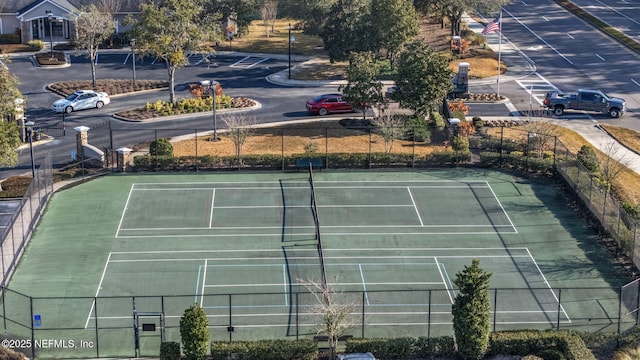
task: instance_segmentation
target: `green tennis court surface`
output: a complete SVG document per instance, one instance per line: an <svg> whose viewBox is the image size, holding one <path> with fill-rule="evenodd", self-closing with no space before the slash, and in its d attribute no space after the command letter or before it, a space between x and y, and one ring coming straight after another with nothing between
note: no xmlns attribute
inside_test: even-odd
<svg viewBox="0 0 640 360"><path fill-rule="evenodd" d="M157 355L160 339L178 341L178 323L183 310L196 301L208 315L214 340L243 340L267 338L291 338L315 335L317 318L311 309L317 304L302 283L320 282L323 264L329 286L341 292L345 302L359 303L363 324L352 331L353 336L434 336L451 334L451 305L457 293L451 279L475 257L491 276L492 325L495 329L530 328L564 328L615 331L619 304L616 292L625 279L619 279L614 266L596 252L595 235L565 207L548 179L519 179L494 171L454 171L313 173L318 225L314 218L308 173L257 173L125 176L111 175L55 194L9 287L32 298L31 304L23 305L21 295L6 293L6 333L30 337L31 314L39 314L40 324L34 327L36 338L70 338L98 343L100 356L132 356L134 352L134 324L155 324L155 330L141 331L141 354ZM96 348L38 348L39 356L96 356ZM322 260L318 250L318 231L322 239Z"/></svg>

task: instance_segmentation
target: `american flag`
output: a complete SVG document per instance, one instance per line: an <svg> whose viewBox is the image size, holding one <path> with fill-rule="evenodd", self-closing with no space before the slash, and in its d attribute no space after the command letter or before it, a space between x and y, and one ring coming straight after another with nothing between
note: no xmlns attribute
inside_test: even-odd
<svg viewBox="0 0 640 360"><path fill-rule="evenodd" d="M491 32L500 30L500 20L501 19L497 18L496 19L487 24L482 32L483 35L487 35L486 34Z"/></svg>

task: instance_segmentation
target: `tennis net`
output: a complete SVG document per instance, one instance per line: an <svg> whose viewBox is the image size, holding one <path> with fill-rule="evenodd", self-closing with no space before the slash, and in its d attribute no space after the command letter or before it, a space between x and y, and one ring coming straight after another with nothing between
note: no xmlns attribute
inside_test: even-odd
<svg viewBox="0 0 640 360"><path fill-rule="evenodd" d="M314 182L312 165L313 164L309 163L309 182L311 190L311 208L314 220L315 230L315 237L317 241L317 249L320 260L321 272L321 279L323 290L325 293L325 300L328 300L328 286L326 274L326 270L321 236L320 225L317 204L317 199Z"/></svg>

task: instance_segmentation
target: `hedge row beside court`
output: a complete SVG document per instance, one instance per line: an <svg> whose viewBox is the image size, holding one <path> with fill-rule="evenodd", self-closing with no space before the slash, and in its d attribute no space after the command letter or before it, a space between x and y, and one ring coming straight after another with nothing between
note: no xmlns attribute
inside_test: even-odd
<svg viewBox="0 0 640 360"><path fill-rule="evenodd" d="M415 358L428 359L437 356L449 356L455 354L455 346L453 337L447 336L430 338L424 337L414 338L404 337L406 338L383 339L349 339L346 344L346 353L352 353L371 352L378 359L404 359Z"/></svg>
<svg viewBox="0 0 640 360"><path fill-rule="evenodd" d="M211 342L211 360L226 360L230 359L239 360L316 360L318 356L318 348L317 343L312 340L264 340L260 341Z"/></svg>
<svg viewBox="0 0 640 360"><path fill-rule="evenodd" d="M566 331L535 331L523 331L495 332L491 334L489 355L544 355L543 359L589 360L596 360L592 353L587 347L581 337L574 333Z"/></svg>
<svg viewBox="0 0 640 360"><path fill-rule="evenodd" d="M317 156L302 154L282 157L281 155L246 155L241 157L241 161L235 156L216 156L206 155L197 157L197 165L199 169L229 169L238 168L271 169L275 170L282 169L283 163L286 168L295 168L296 160L305 159L311 157L320 158L327 162L329 168L409 167L416 166L441 166L469 162L471 158L471 152L440 151L424 156L415 156L411 154L367 153L333 153L326 156L319 155ZM159 170L163 171L192 170L196 165L196 158L192 156L182 156L178 157L143 155L134 157L134 171L154 171Z"/></svg>

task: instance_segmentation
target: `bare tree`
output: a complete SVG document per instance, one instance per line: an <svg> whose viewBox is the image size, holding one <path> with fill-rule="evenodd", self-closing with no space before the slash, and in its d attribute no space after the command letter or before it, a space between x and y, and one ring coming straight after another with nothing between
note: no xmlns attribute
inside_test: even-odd
<svg viewBox="0 0 640 360"><path fill-rule="evenodd" d="M74 16L77 30L75 42L78 49L83 49L87 51L87 56L90 60L91 67L92 87L96 88L96 66L95 62L99 48L103 41L109 37L114 32L115 28L113 19L110 14L106 14L93 5L81 7L80 12L78 16Z"/></svg>
<svg viewBox="0 0 640 360"><path fill-rule="evenodd" d="M8 0L0 0L0 13L2 13L6 5L6 1Z"/></svg>
<svg viewBox="0 0 640 360"><path fill-rule="evenodd" d="M109 14L114 15L119 12L122 7L122 0L98 0L97 3L97 7L104 12Z"/></svg>
<svg viewBox="0 0 640 360"><path fill-rule="evenodd" d="M234 143L237 157L240 164L241 164L242 147L255 130L253 126L256 124L255 119L250 118L245 115L237 114L227 116L224 120L228 128L228 134Z"/></svg>
<svg viewBox="0 0 640 360"><path fill-rule="evenodd" d="M346 334L347 331L360 325L359 318L361 311L361 307L360 302L355 299L349 300L345 293L336 291L332 285L323 286L325 285L312 280L304 281L297 279L313 296L315 303L311 305L310 312L318 318L317 331L318 335L322 334L327 336L331 352L329 359L334 359L339 338ZM338 283L335 279L333 283Z"/></svg>
<svg viewBox="0 0 640 360"><path fill-rule="evenodd" d="M546 120L536 120L525 125L525 129L528 131L528 147L534 151L538 158L543 158L545 150L552 150L550 147L558 132L557 130L558 126Z"/></svg>
<svg viewBox="0 0 640 360"><path fill-rule="evenodd" d="M400 138L406 132L404 128L404 120L402 116L385 111L383 111L371 120L372 124L377 128L385 143L385 149L386 153L390 153L395 140Z"/></svg>
<svg viewBox="0 0 640 360"><path fill-rule="evenodd" d="M619 153L621 145L614 141L610 141L605 144L603 150L602 148L603 155L600 161L600 170L599 177L605 189L605 194L603 210L603 218L606 214L606 208L607 198L613 186L613 182L620 174L624 169L629 167L631 161L623 155Z"/></svg>
<svg viewBox="0 0 640 360"><path fill-rule="evenodd" d="M270 34L270 27L273 32L277 15L277 7L278 3L274 0L267 0L261 8L260 10L260 14L264 24L266 37L269 38Z"/></svg>

